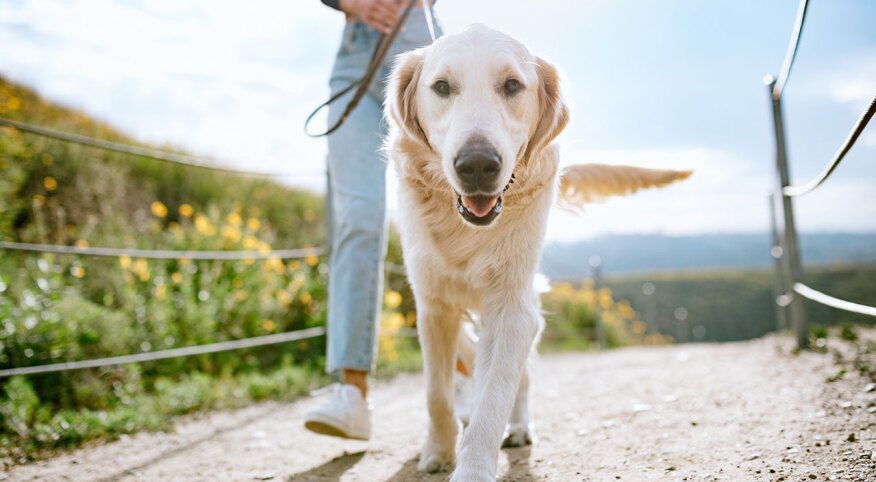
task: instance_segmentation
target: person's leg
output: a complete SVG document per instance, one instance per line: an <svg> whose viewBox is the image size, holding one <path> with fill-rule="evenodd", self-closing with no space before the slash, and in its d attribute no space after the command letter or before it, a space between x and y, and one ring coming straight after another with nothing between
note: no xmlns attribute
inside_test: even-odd
<svg viewBox="0 0 876 482"><path fill-rule="evenodd" d="M384 133L380 100L369 95L364 98L340 128L328 137L328 160L332 230L328 300L329 337L326 369L331 372L341 371L344 382L359 387L363 394L367 394L367 374L374 365L376 346L376 330L382 292L383 272L383 259L385 255L385 164L378 152ZM365 70L376 35L360 24L350 25L332 75L331 85L333 91L339 90L358 78ZM345 109L352 93L337 101L329 110L329 123L333 124Z"/></svg>

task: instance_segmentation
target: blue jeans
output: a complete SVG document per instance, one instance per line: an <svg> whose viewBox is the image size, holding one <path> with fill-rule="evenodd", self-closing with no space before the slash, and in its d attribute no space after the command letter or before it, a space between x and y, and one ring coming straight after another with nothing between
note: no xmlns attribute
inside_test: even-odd
<svg viewBox="0 0 876 482"><path fill-rule="evenodd" d="M328 337L327 372L345 369L370 371L375 365L377 342L376 333L382 304L383 284L383 260L386 254L385 178L386 162L378 151L386 131L382 116L385 83L396 55L429 44L430 40L423 10L413 9L404 29L397 37L366 95L340 128L328 137L328 164L327 211L330 257L328 296ZM331 75L330 86L333 95L364 75L379 37L379 33L360 22L347 22L342 41ZM329 125L334 125L352 96L352 91L329 107ZM436 36L441 30L436 24Z"/></svg>

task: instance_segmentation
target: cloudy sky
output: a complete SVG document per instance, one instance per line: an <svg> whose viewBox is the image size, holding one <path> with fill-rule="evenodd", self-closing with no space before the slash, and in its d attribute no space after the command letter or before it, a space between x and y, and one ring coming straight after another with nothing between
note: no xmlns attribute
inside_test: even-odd
<svg viewBox="0 0 876 482"><path fill-rule="evenodd" d="M473 1L441 0L435 10L448 34L477 21L507 32L562 68L575 120L562 138L565 162L606 162L696 169L695 176L682 185L588 207L584 215L554 211L549 235L552 240L567 241L604 233L656 233L679 234L765 231L768 222L765 197L772 181L773 144L764 75L779 71L797 7L797 0L715 2L622 0ZM302 134L303 119L327 94L327 78L343 25L343 17L314 0L217 1L213 0L0 0L0 75L35 87L43 95L108 121L141 140L177 146L248 168L291 173L283 182L322 191L325 143ZM876 91L876 3L869 0L812 1L797 63L785 95L793 179L800 183L814 176L832 156ZM876 231L876 126L871 127L827 185L797 203L802 231Z"/></svg>

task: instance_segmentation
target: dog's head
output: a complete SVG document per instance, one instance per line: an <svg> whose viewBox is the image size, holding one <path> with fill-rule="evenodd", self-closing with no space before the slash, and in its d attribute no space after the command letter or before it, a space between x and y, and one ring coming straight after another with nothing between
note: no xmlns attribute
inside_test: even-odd
<svg viewBox="0 0 876 482"><path fill-rule="evenodd" d="M462 33L441 38L429 47L409 52L398 57L388 86L386 115L402 135L430 150L440 162L440 170L456 194L456 208L464 220L475 226L489 226L502 212L503 194L512 181L513 174L518 165L537 161L540 153L561 131L568 122L568 109L561 96L558 73L555 67L530 53L522 44L504 34L477 24Z"/></svg>

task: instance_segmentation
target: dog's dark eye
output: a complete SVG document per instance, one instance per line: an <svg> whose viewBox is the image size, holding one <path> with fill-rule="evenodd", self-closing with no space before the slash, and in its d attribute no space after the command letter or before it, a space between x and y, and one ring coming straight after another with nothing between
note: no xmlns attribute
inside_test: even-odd
<svg viewBox="0 0 876 482"><path fill-rule="evenodd" d="M442 97L447 97L451 94L451 89L449 83L443 80L438 80L432 87L433 91L437 94Z"/></svg>
<svg viewBox="0 0 876 482"><path fill-rule="evenodd" d="M512 96L516 94L523 89L523 85L516 79L507 79L504 85L504 91L505 95Z"/></svg>

